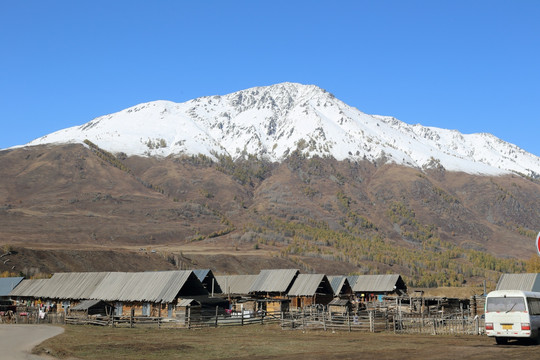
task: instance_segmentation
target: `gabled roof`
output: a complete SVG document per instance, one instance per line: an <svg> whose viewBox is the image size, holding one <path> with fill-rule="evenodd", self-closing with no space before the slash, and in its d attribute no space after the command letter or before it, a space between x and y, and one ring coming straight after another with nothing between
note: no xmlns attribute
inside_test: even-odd
<svg viewBox="0 0 540 360"><path fill-rule="evenodd" d="M299 274L297 277L288 293L288 296L313 296L316 294L328 294L333 295L333 291L325 274Z"/></svg>
<svg viewBox="0 0 540 360"><path fill-rule="evenodd" d="M350 275L346 277L352 289L353 288L354 290L354 287L360 275Z"/></svg>
<svg viewBox="0 0 540 360"><path fill-rule="evenodd" d="M250 289L250 292L273 292L286 293L292 284L294 280L299 273L299 269L274 269L272 270L261 270L255 281Z"/></svg>
<svg viewBox="0 0 540 360"><path fill-rule="evenodd" d="M51 279L39 280L24 280L11 294L12 296L57 299L91 299L112 301L172 302L188 282L194 294L208 294L192 271L162 271L160 272L139 272L135 273L115 272L83 273L55 273Z"/></svg>
<svg viewBox="0 0 540 360"><path fill-rule="evenodd" d="M0 297L5 297L9 296L10 292L25 278L22 277L7 277L3 278L0 278Z"/></svg>
<svg viewBox="0 0 540 360"><path fill-rule="evenodd" d="M177 305L179 307L183 307L195 305L202 305L197 300L193 299L183 299L179 301Z"/></svg>
<svg viewBox="0 0 540 360"><path fill-rule="evenodd" d="M50 279L26 279L21 282L17 287L10 292L9 296L28 297L33 297L40 292L42 288Z"/></svg>
<svg viewBox="0 0 540 360"><path fill-rule="evenodd" d="M28 297L57 299L88 299L95 287L104 277L108 273L102 272L98 273L94 272L84 273L79 273L56 273L50 279L30 280L25 280L16 288L11 292L11 296Z"/></svg>
<svg viewBox="0 0 540 360"><path fill-rule="evenodd" d="M352 289L346 276L327 276L327 277L334 292L334 295L340 295L344 289L344 288L348 289L350 288Z"/></svg>
<svg viewBox="0 0 540 360"><path fill-rule="evenodd" d="M186 283L191 279L192 284L198 284L201 290L205 291L193 272L189 270L183 271L166 271L154 272L132 273L109 273L98 285L88 298L115 301L141 301L157 303L158 302L172 302L180 292Z"/></svg>
<svg viewBox="0 0 540 360"><path fill-rule="evenodd" d="M194 269L196 270L192 270L195 275L198 279L202 282L211 271L210 269Z"/></svg>
<svg viewBox="0 0 540 360"><path fill-rule="evenodd" d="M406 290L406 287L400 275L398 274L388 274L386 275L359 275L353 289L354 292L392 292L398 289L402 289Z"/></svg>
<svg viewBox="0 0 540 360"><path fill-rule="evenodd" d="M211 269L196 269L191 271L193 271L193 272L206 289L210 292L218 293L222 293L222 290Z"/></svg>
<svg viewBox="0 0 540 360"><path fill-rule="evenodd" d="M224 294L247 295L256 279L257 279L258 275L225 275L223 276L217 276L215 277L223 293Z"/></svg>
<svg viewBox="0 0 540 360"><path fill-rule="evenodd" d="M496 290L514 290L529 291L540 292L540 274L536 273L526 273L522 274L502 274L499 280L497 285Z"/></svg>
<svg viewBox="0 0 540 360"><path fill-rule="evenodd" d="M90 299L92 293L98 284L110 273L106 272L75 272L71 273L55 273L44 286L39 294L39 297L45 298L80 299Z"/></svg>

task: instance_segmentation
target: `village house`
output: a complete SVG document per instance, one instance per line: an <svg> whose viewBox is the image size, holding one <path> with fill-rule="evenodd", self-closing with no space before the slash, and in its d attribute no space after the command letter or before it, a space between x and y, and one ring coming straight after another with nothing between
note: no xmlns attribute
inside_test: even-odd
<svg viewBox="0 0 540 360"><path fill-rule="evenodd" d="M79 305L86 300L99 300L114 306L114 316L129 316L133 310L135 316L153 316L174 317L177 303L180 299L198 297L200 302L205 302L208 298L208 293L201 283L192 271L180 271L142 272L131 273L117 272L80 273L56 273L50 279L36 280L25 280L9 294L21 301L31 302L35 306L45 306L49 308L67 311Z"/></svg>
<svg viewBox="0 0 540 360"><path fill-rule="evenodd" d="M369 302L378 300L380 301L385 296L393 294L398 296L407 293L407 288L403 280L399 274L388 274L384 275L360 275L350 278L354 281L354 285L351 285L357 301L362 302Z"/></svg>
<svg viewBox="0 0 540 360"><path fill-rule="evenodd" d="M275 269L271 270L261 270L251 287L249 293L252 296L257 299L258 305L258 310L269 312L285 312L289 310L289 306L290 300L287 295L299 273L299 269Z"/></svg>
<svg viewBox="0 0 540 360"><path fill-rule="evenodd" d="M216 279L223 292L221 295L227 298L231 305L231 313L237 313L244 314L245 311L252 312L254 313L257 309L257 303L256 299L250 296L249 292L258 275L224 275L222 276L216 276Z"/></svg>
<svg viewBox="0 0 540 360"><path fill-rule="evenodd" d="M291 300L291 309L301 309L309 306L318 305L326 305L331 302L334 296L334 292L326 275L322 274L299 274L296 278L292 286L287 295Z"/></svg>

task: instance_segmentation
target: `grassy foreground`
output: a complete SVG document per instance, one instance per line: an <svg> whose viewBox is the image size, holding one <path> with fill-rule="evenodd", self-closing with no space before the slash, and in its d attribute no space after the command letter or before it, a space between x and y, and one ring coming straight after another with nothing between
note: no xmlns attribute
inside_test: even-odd
<svg viewBox="0 0 540 360"><path fill-rule="evenodd" d="M493 340L483 336L457 336L397 335L390 333L339 332L321 331L281 330L278 325L252 325L243 327L211 328L193 330L145 328L113 328L86 326L66 326L63 334L48 340L34 348L34 353L51 355L60 359L249 359L360 359L364 358L391 359L454 359L458 358L477 359L494 359L535 358L540 350L540 346L513 344L498 347Z"/></svg>

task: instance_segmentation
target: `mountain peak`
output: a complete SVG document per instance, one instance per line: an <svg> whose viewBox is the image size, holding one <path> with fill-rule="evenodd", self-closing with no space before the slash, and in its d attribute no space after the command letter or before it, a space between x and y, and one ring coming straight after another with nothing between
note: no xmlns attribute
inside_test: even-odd
<svg viewBox="0 0 540 360"><path fill-rule="evenodd" d="M306 156L330 156L340 160L348 159L392 162L422 169L435 162L447 170L492 175L514 172L535 177L540 175L540 158L488 134L462 134L457 131L407 124L392 117L366 114L344 103L319 86L286 82L273 85L250 88L225 95L207 96L180 103L157 101L137 105L116 113L97 118L83 125L58 131L30 142L28 146L49 143L83 142L86 138L110 152L123 152L129 155L158 156L189 154L227 154L234 158L251 154L273 161L281 161L296 149Z"/></svg>

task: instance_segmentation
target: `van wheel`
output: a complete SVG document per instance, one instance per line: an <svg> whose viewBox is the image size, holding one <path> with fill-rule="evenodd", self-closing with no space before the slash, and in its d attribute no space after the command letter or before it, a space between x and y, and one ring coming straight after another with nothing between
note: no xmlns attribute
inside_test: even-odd
<svg viewBox="0 0 540 360"><path fill-rule="evenodd" d="M538 329L536 333L536 336L532 338L532 341L534 345L540 345L540 329Z"/></svg>
<svg viewBox="0 0 540 360"><path fill-rule="evenodd" d="M507 338L497 337L495 339L497 344L500 345L502 345L507 344L508 340Z"/></svg>

